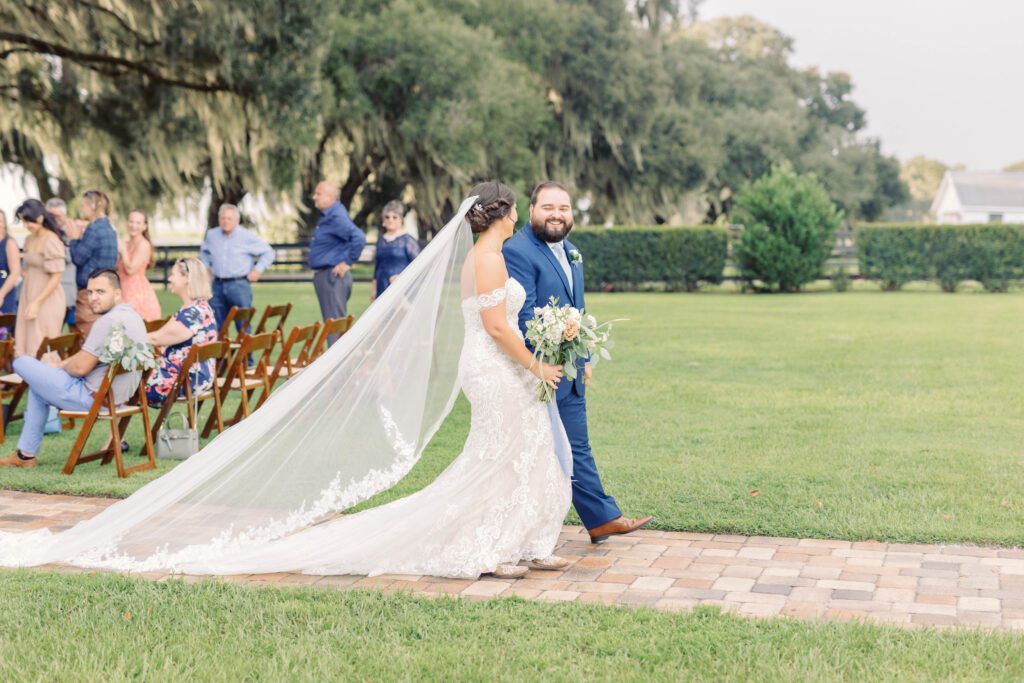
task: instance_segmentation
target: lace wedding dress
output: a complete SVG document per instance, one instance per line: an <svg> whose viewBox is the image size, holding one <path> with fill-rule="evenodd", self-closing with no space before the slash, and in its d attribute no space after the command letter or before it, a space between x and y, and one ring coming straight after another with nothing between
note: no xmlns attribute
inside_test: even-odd
<svg viewBox="0 0 1024 683"><path fill-rule="evenodd" d="M183 568L186 572L220 574L289 571L331 575L396 573L471 578L492 571L500 564L551 556L571 501L571 486L555 455L552 426L546 407L536 399L536 378L501 351L483 328L479 310L504 304L509 325L518 332L517 316L525 298L525 290L511 277L504 286L490 293L464 300L465 341L459 365L460 384L471 405L471 428L462 453L433 483L418 492L388 504L317 525L213 565Z"/></svg>

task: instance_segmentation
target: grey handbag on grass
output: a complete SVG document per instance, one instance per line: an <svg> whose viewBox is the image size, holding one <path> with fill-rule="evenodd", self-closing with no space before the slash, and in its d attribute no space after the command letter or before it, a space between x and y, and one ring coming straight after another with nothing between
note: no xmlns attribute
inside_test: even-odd
<svg viewBox="0 0 1024 683"><path fill-rule="evenodd" d="M190 428L187 416L179 411L175 410L170 413L158 431L156 443L156 458L161 459L185 460L199 451L199 438L198 429ZM170 426L171 421L177 414L181 419L181 428L175 429ZM198 422L198 391L194 391L194 413ZM198 378L198 371L195 376ZM166 400L171 400L169 396Z"/></svg>

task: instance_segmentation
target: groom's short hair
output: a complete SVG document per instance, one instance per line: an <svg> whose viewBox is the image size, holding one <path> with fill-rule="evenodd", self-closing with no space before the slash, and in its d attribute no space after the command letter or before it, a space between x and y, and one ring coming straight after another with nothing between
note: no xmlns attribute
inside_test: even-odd
<svg viewBox="0 0 1024 683"><path fill-rule="evenodd" d="M531 205L535 205L541 192L546 189L558 189L564 191L568 196L569 191L565 186L558 182L548 180L550 181L545 181L537 185L534 189L531 195L530 202Z"/></svg>

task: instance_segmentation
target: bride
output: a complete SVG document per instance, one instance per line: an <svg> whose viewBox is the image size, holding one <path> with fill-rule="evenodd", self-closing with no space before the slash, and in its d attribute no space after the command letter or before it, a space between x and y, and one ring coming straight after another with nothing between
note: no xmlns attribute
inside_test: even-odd
<svg viewBox="0 0 1024 683"><path fill-rule="evenodd" d="M63 533L0 534L0 566L22 566L57 562L134 571L165 570L198 574L226 574L295 571L316 574L420 574L471 579L488 572L507 579L524 575L529 567L558 570L569 563L552 554L571 500L570 477L556 452L568 451L562 423L536 397L536 382L559 383L562 368L537 361L526 347L515 320L526 296L522 286L505 271L501 245L513 233L517 218L514 193L500 182L478 184L452 220L405 273L322 358L275 393L253 417L224 433L193 458L95 517ZM410 470L452 406L460 385L471 406L471 428L461 455L428 487L397 501L354 514L327 519L393 485ZM479 236L473 246L468 231Z"/></svg>

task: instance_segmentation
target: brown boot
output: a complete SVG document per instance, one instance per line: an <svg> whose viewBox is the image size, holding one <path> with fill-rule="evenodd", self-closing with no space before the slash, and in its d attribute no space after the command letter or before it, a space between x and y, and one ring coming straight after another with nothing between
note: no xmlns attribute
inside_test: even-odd
<svg viewBox="0 0 1024 683"><path fill-rule="evenodd" d="M21 458L17 452L7 457L0 459L0 467L10 467L35 468L37 464L35 457L26 460Z"/></svg>
<svg viewBox="0 0 1024 683"><path fill-rule="evenodd" d="M606 540L609 536L627 534L643 527L653 520L652 515L634 519L621 516L592 529L588 530L592 543L600 543Z"/></svg>

